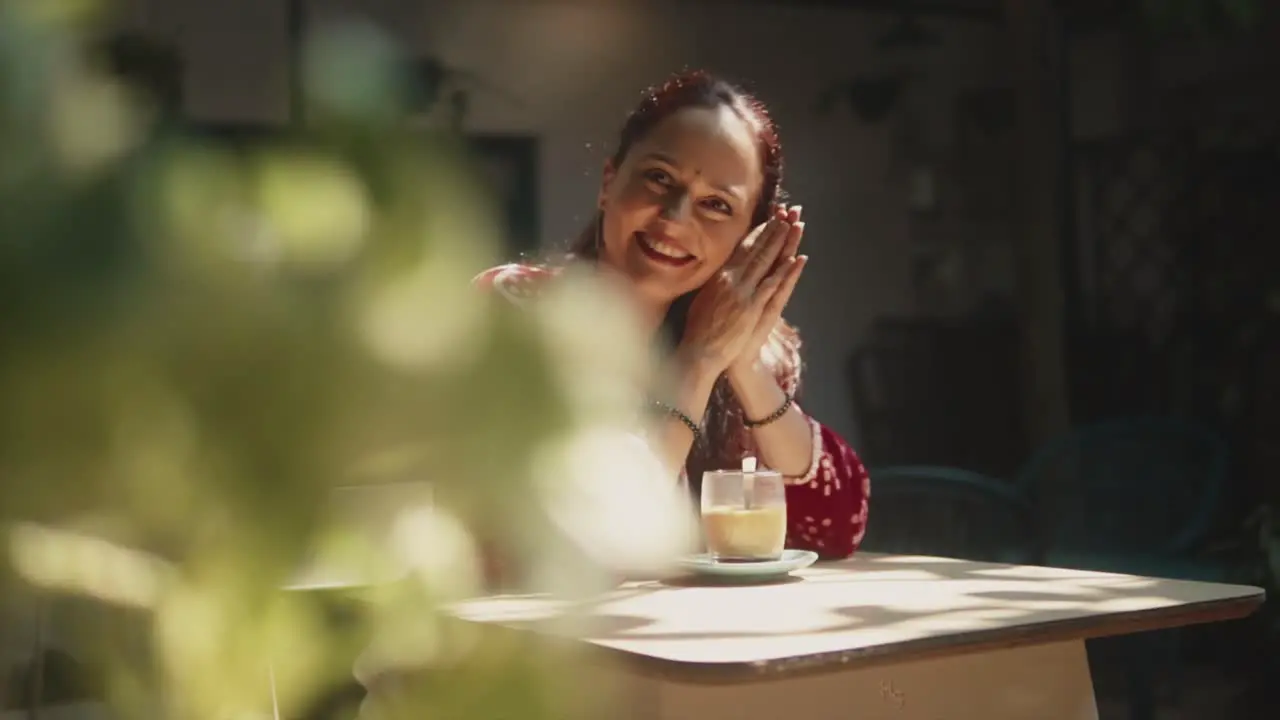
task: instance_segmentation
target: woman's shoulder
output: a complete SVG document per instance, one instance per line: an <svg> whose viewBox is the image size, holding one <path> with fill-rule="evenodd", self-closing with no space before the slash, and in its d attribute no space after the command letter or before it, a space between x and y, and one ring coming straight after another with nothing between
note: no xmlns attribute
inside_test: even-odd
<svg viewBox="0 0 1280 720"><path fill-rule="evenodd" d="M537 298L545 288L548 282L557 275L557 269L536 265L517 263L509 263L491 268L480 273L472 281L473 286L488 291L494 291L516 304L521 304Z"/></svg>

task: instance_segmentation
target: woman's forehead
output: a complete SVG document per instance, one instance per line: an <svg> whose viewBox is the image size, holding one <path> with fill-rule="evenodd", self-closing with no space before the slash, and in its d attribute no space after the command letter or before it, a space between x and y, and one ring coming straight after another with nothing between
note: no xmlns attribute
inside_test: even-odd
<svg viewBox="0 0 1280 720"><path fill-rule="evenodd" d="M758 192L762 183L761 166L758 147L753 131L746 121L728 107L713 108L688 108L677 111L660 121L634 150L638 158L655 157L686 172L699 175L712 184L736 187L751 197Z"/></svg>

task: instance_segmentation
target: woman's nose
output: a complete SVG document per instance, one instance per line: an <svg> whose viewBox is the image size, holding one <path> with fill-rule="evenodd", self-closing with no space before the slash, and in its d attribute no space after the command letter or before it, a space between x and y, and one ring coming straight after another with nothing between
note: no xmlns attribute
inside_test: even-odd
<svg viewBox="0 0 1280 720"><path fill-rule="evenodd" d="M679 222L684 220L688 216L692 209L692 204L690 196L687 192L672 192L667 195L663 204L660 215L663 219L674 222Z"/></svg>

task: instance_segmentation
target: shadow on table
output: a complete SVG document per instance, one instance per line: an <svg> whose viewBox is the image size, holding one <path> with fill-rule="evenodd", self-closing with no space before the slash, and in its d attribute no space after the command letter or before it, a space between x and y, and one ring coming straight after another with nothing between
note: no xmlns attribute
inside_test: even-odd
<svg viewBox="0 0 1280 720"><path fill-rule="evenodd" d="M903 603L885 602L848 605L824 610L834 621L803 634L837 634L867 626L882 629L912 624L902 633L906 642L924 641L941 636L1006 631L1012 626L1048 624L1083 620L1099 607L1106 607L1109 601L1135 598L1135 592L1154 587L1158 581L1142 578L1030 566L1008 566L939 557L866 555L851 563L816 565L802 576L791 576L775 585L882 582L975 582L974 590L960 590L958 596L981 599L982 605L924 609L911 597L903 597ZM609 612L608 605L624 597L615 596L604 598L599 611L592 614L587 637L594 640L696 640L796 636L795 629L764 630L652 632L653 619ZM647 582L622 590L634 594L663 591L674 592L692 588L738 587L710 585L701 579L682 578ZM990 589L1002 581L1013 583L1044 582L1046 590ZM1051 590L1054 579L1075 579L1070 588L1059 592ZM1177 600L1162 594L1151 599Z"/></svg>
<svg viewBox="0 0 1280 720"><path fill-rule="evenodd" d="M841 606L815 608L815 623L798 631L794 625L774 629L670 630L655 627L660 619L621 611L619 604L648 594L698 591L725 592L727 603L734 589L752 590L770 587L710 584L703 578L672 578L636 582L588 601L564 604L535 596L513 596L507 599L530 602L513 612L490 617L489 621L508 627L598 641L686 641L746 639L843 633L868 627L893 631L894 645L949 642L943 638L966 636L968 641L994 633L1018 635L1030 627L1061 623L1088 624L1092 615L1116 612L1133 600L1142 599L1151 607L1182 604L1155 591L1158 581L1128 576L1029 566L1009 566L940 557L868 555L838 565L818 564L801 574L770 585L787 587L786 593L798 592L802 586L893 581L905 583L901 594L879 592L876 600ZM933 598L920 594L935 583L951 586ZM1059 586L1054 580L1070 580Z"/></svg>

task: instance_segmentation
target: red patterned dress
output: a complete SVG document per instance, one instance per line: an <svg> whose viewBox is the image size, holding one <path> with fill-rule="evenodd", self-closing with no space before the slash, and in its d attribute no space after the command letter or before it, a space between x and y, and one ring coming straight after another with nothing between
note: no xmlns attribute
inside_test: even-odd
<svg viewBox="0 0 1280 720"><path fill-rule="evenodd" d="M869 475L856 453L844 439L812 418L807 418L813 431L813 456L808 470L803 476L787 477L788 547L815 551L824 558L848 557L856 550L865 533L870 493ZM536 298L547 280L555 277L556 269L531 265L509 264L487 270L475 279L476 287L496 292L518 305ZM800 387L799 341L783 342L776 332L761 350L761 363L771 370L783 390L793 396ZM742 423L741 415L730 413L718 421L732 425L722 436L731 438L733 456L759 456L751 433ZM728 383L721 378L713 392L730 393Z"/></svg>

